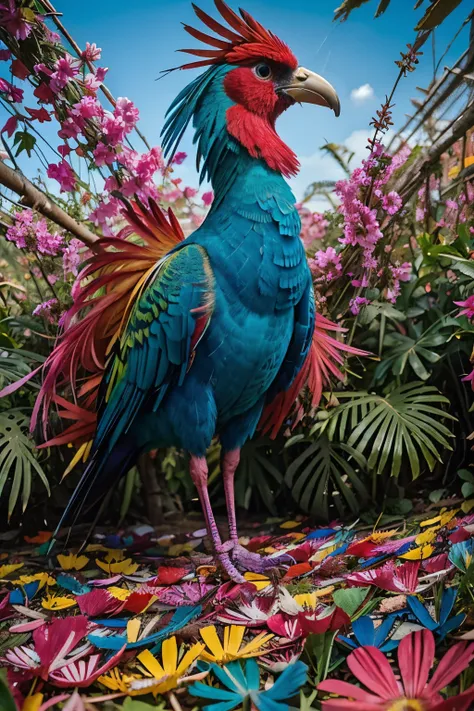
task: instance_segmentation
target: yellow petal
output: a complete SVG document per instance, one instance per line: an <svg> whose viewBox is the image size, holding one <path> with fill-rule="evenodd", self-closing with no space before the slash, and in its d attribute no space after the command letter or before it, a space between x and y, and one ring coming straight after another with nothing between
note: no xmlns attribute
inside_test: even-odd
<svg viewBox="0 0 474 711"><path fill-rule="evenodd" d="M245 579L255 585L258 591L264 590L266 588L270 585L270 581L268 577L257 573L247 572L243 575Z"/></svg>
<svg viewBox="0 0 474 711"><path fill-rule="evenodd" d="M226 654L234 655L234 656L238 654L243 639L245 628L243 625L232 625L224 628L224 650Z"/></svg>
<svg viewBox="0 0 474 711"><path fill-rule="evenodd" d="M166 675L164 669L155 657L151 653L149 650L145 650L139 654L137 658L145 668L154 678L159 680Z"/></svg>
<svg viewBox="0 0 474 711"><path fill-rule="evenodd" d="M185 654L181 660L176 670L179 677L183 676L187 669L193 664L203 651L206 646L202 643L195 643Z"/></svg>
<svg viewBox="0 0 474 711"><path fill-rule="evenodd" d="M255 656L259 654L262 648L268 641L275 636L272 634L267 634L262 632L244 646L241 650L239 656L242 657L246 657Z"/></svg>
<svg viewBox="0 0 474 711"><path fill-rule="evenodd" d="M203 640L206 644L209 649L216 660L221 660L224 655L224 650L217 634L216 628L213 624L205 627L200 630L200 634ZM205 653L208 657L210 656L206 653Z"/></svg>
<svg viewBox="0 0 474 711"><path fill-rule="evenodd" d="M63 570L82 570L86 566L89 561L89 558L83 555L79 556L71 553L67 555L59 554L58 553L57 558L59 564Z"/></svg>
<svg viewBox="0 0 474 711"><path fill-rule="evenodd" d="M7 564L0 566L0 579L2 579L8 576L9 575L13 572L23 567L24 563L20 563L16 564Z"/></svg>
<svg viewBox="0 0 474 711"><path fill-rule="evenodd" d="M434 527L428 528L423 532L417 535L415 539L415 543L419 546L423 545L427 543L431 543L436 537L437 533L440 529L439 525Z"/></svg>
<svg viewBox="0 0 474 711"><path fill-rule="evenodd" d="M302 521L287 521L281 524L280 523L280 528L283 529L292 529L297 527L301 525Z"/></svg>
<svg viewBox="0 0 474 711"><path fill-rule="evenodd" d="M39 711L44 697L42 693L37 693L27 697L26 698L23 703L22 707L22 711Z"/></svg>
<svg viewBox="0 0 474 711"><path fill-rule="evenodd" d="M175 674L177 667L178 653L177 646L176 637L173 636L163 642L162 649L162 658L163 666L164 670L167 675L171 675Z"/></svg>
<svg viewBox="0 0 474 711"><path fill-rule="evenodd" d="M434 546L428 544L411 550L397 557L408 560L423 560L430 557L434 550Z"/></svg>
<svg viewBox="0 0 474 711"><path fill-rule="evenodd" d="M49 594L43 599L41 604L44 609L51 610L60 610L69 608L74 606L77 604L76 600L70 597L64 596L55 596Z"/></svg>
<svg viewBox="0 0 474 711"><path fill-rule="evenodd" d="M108 592L115 598L121 601L125 601L130 595L132 591L125 588L116 587L115 585L111 587L107 588Z"/></svg>
<svg viewBox="0 0 474 711"><path fill-rule="evenodd" d="M127 623L127 629L126 627L127 635L127 642L132 643L137 641L138 635L140 628L141 624L139 618L131 618Z"/></svg>
<svg viewBox="0 0 474 711"><path fill-rule="evenodd" d="M131 575L137 571L138 567L138 563L133 563L131 558L125 560L116 562L105 562L98 559L95 560L96 565L110 575L117 574Z"/></svg>
<svg viewBox="0 0 474 711"><path fill-rule="evenodd" d="M43 572L32 575L21 575L18 582L22 585L24 585L35 581L39 581L39 585L38 590L42 589L45 585L49 586L56 585L56 580L46 572Z"/></svg>

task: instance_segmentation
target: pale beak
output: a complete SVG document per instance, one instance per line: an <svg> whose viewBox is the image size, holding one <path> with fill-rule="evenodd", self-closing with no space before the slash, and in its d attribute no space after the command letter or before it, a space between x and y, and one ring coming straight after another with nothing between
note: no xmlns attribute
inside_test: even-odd
<svg viewBox="0 0 474 711"><path fill-rule="evenodd" d="M282 89L296 101L302 103L310 103L327 107L332 109L337 117L340 113L340 104L339 99L335 90L330 83L321 76L303 67L299 67L293 74L291 79L291 83L280 88Z"/></svg>

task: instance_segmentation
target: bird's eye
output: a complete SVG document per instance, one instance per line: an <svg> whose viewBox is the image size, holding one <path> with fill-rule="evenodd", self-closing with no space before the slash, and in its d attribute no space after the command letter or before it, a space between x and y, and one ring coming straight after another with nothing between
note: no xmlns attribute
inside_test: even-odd
<svg viewBox="0 0 474 711"><path fill-rule="evenodd" d="M254 67L254 72L259 79L266 80L270 79L272 75L272 71L270 66L264 62L259 64Z"/></svg>

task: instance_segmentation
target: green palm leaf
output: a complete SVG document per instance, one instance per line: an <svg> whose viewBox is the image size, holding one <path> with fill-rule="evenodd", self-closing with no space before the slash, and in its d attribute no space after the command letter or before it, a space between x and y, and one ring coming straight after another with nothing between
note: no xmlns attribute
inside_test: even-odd
<svg viewBox="0 0 474 711"><path fill-rule="evenodd" d="M290 487L293 498L302 509L320 519L329 520L330 516L329 506L332 501L340 516L347 508L355 514L359 509L361 502L368 499L368 493L358 474L359 469L365 470L367 465L364 456L352 447L345 444L333 442L324 434L318 434L316 440L304 439L311 444L288 466L285 478L286 484Z"/></svg>
<svg viewBox="0 0 474 711"><path fill-rule="evenodd" d="M329 438L347 442L347 445L366 457L369 471L380 474L389 469L391 476L398 477L403 461L408 461L413 478L417 478L421 470L421 461L425 461L431 471L437 461L442 462L440 449L452 449L448 439L454 436L442 421L448 419L456 419L434 404L449 404L449 400L440 394L436 388L419 382L414 382L397 388L385 396L361 392L336 394L338 399L350 398L350 401L339 405L323 425Z"/></svg>
<svg viewBox="0 0 474 711"><path fill-rule="evenodd" d="M22 510L24 512L28 503L31 491L33 472L39 476L49 495L50 491L48 480L34 453L35 445L28 432L29 419L27 415L18 410L10 410L0 414L0 497L9 477L11 477L11 485L8 506L8 516L9 520L17 503L21 490Z"/></svg>

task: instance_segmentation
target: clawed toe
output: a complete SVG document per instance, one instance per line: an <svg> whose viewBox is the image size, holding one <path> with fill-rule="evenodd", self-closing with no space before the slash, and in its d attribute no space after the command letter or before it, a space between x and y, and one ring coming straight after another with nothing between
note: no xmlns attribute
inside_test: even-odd
<svg viewBox="0 0 474 711"><path fill-rule="evenodd" d="M291 565L294 561L289 555L285 554L273 557L266 557L250 551L240 544L236 543L233 548L232 553L232 561L241 568L245 570L258 573L262 573L271 568L278 567L282 565Z"/></svg>

